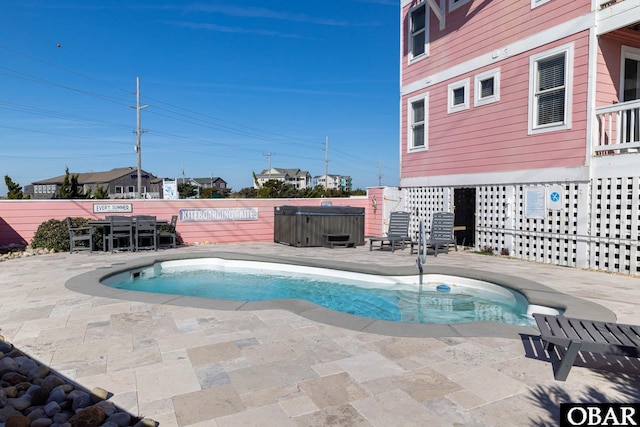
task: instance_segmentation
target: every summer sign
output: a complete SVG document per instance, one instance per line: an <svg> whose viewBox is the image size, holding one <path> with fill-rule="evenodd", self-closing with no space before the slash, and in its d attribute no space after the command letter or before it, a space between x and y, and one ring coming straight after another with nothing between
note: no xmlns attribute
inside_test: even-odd
<svg viewBox="0 0 640 427"><path fill-rule="evenodd" d="M107 204L93 204L93 213L131 213L133 209L131 203L111 203Z"/></svg>
<svg viewBox="0 0 640 427"><path fill-rule="evenodd" d="M180 209L179 213L180 221L183 222L202 222L225 221L243 221L258 220L258 208L212 208L208 209Z"/></svg>

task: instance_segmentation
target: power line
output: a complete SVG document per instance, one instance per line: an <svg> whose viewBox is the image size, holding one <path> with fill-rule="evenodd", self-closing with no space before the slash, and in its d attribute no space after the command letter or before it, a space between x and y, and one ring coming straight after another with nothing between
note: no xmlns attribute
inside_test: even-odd
<svg viewBox="0 0 640 427"><path fill-rule="evenodd" d="M96 124L102 126L123 129L129 129L129 127L118 123L110 122L76 115L57 111L42 109L40 108L0 101L0 108L12 111L22 112L30 114L53 118L58 118L81 123Z"/></svg>
<svg viewBox="0 0 640 427"><path fill-rule="evenodd" d="M21 79L51 86L67 90L81 94L94 97L100 99L107 101L116 103L120 105L126 105L124 100L99 94L79 89L73 87L50 81L46 79L35 76L33 76L17 71L5 66L0 66L0 68L8 70L14 72L17 76L5 73L0 73L1 74L14 78L18 78Z"/></svg>
<svg viewBox="0 0 640 427"><path fill-rule="evenodd" d="M8 126L0 125L0 128L18 130L26 132L38 133L71 138L101 142L102 143L107 142L115 144L129 145L130 144L121 141L117 141L107 140L89 137L75 135L71 135L39 130L21 128Z"/></svg>
<svg viewBox="0 0 640 427"><path fill-rule="evenodd" d="M105 82L86 75L73 70L68 69L55 64L22 52L16 50L6 46L0 44L0 48L21 56L25 57L34 61L39 62L52 67L66 72L72 74L79 76L91 81L128 93L130 92L125 89L119 87Z"/></svg>
<svg viewBox="0 0 640 427"><path fill-rule="evenodd" d="M169 108L154 105L154 109L150 113L186 123L268 142L310 148L307 143L318 144L318 151L320 148L319 143L309 139L294 137L259 129L239 123L218 118L172 104L150 97L145 97ZM127 101L115 97L76 88L22 72L6 66L0 66L0 68L8 72L0 72L0 74L15 78L55 87L128 107ZM83 118L79 116L35 108L16 104L4 103L5 107L13 105L17 111L54 117L118 128L125 128L125 126L94 119ZM0 44L0 48L10 52L105 86L129 94L130 91L78 72L41 59ZM363 160L348 153L333 149L337 158L346 160L350 168L357 170L356 163L369 169L374 163ZM168 135L178 138L184 141L208 145L236 147L238 146L212 141L204 141L157 131L153 134ZM320 160L320 157L316 158L301 156L294 156L299 159ZM75 138L90 139L97 141L102 140L84 137L70 136ZM40 133L60 135L41 131ZM245 146L244 150L251 149ZM163 114L157 111L166 112ZM184 150L177 151L190 152Z"/></svg>

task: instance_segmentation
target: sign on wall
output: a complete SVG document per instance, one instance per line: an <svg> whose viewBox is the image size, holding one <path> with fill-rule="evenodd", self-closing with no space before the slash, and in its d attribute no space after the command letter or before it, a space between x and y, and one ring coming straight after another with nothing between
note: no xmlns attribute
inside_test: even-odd
<svg viewBox="0 0 640 427"><path fill-rule="evenodd" d="M181 222L202 222L225 221L245 221L258 220L258 208L221 208L199 209L196 208L192 209L179 209L179 217Z"/></svg>
<svg viewBox="0 0 640 427"><path fill-rule="evenodd" d="M545 187L539 186L534 187L529 187L525 188L525 201L524 205L525 211L525 217L531 219L544 219L546 216L546 191Z"/></svg>
<svg viewBox="0 0 640 427"><path fill-rule="evenodd" d="M133 211L131 203L111 203L107 204L93 204L93 213L130 213Z"/></svg>
<svg viewBox="0 0 640 427"><path fill-rule="evenodd" d="M563 187L559 185L554 185L547 187L547 197L546 195L547 203L547 208L551 210L557 211L561 211L563 206Z"/></svg>

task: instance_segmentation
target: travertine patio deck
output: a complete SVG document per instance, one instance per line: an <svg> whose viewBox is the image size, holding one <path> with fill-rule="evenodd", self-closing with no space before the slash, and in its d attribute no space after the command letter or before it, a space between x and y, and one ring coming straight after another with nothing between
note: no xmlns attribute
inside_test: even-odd
<svg viewBox="0 0 640 427"><path fill-rule="evenodd" d="M128 411L158 420L161 426L314 426L334 425L355 426L433 425L498 426L557 425L559 403L583 401L634 402L640 400L640 364L637 360L603 359L600 355L583 362L591 367L604 366L607 371L575 367L564 383L554 381L550 363L533 329L491 335L483 323L472 336L397 337L327 325L282 309L252 310L226 310L155 303L116 299L77 293L64 286L74 276L147 257L155 257L155 253L77 254L60 253L0 262L0 333L21 350L87 388L101 387L113 393L112 401ZM622 323L640 323L640 279L630 277L486 256L460 251L428 258L425 268L443 267L466 268L523 277L611 310ZM413 267L416 257L408 251L368 252L368 246L353 249L297 248L268 243L187 247L157 252L163 256L228 252L396 267Z"/></svg>

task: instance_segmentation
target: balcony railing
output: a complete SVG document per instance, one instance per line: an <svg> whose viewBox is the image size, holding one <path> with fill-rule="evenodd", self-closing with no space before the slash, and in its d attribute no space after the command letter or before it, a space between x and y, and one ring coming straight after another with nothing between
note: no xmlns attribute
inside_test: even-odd
<svg viewBox="0 0 640 427"><path fill-rule="evenodd" d="M605 155L620 154L640 151L640 100L634 101L620 103L596 109L596 114L599 125L598 141L595 145L595 155Z"/></svg>

